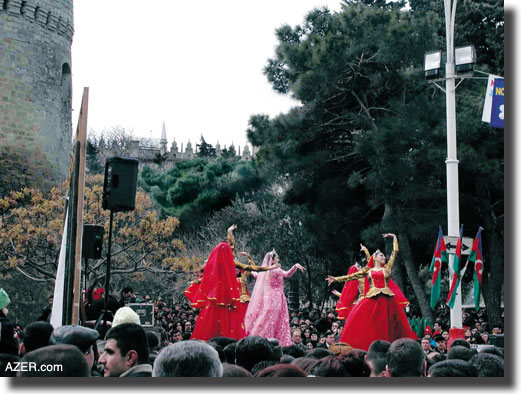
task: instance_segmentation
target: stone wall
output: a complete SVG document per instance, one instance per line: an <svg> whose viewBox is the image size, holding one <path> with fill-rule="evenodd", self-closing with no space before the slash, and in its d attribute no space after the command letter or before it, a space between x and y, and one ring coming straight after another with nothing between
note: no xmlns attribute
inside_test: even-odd
<svg viewBox="0 0 521 394"><path fill-rule="evenodd" d="M71 109L72 94L71 71L71 46L73 34L73 0L0 0L0 146L16 147L17 151L31 160L34 151L41 151L54 180L57 182L67 178L70 164L72 130Z"/></svg>

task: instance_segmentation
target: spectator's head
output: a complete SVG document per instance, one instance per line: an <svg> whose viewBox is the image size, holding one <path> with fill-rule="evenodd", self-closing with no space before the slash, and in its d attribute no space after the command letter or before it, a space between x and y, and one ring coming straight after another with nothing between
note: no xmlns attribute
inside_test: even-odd
<svg viewBox="0 0 521 394"><path fill-rule="evenodd" d="M125 287L124 287L121 293L121 297L125 300L130 301L134 296L134 292L132 288L133 287L127 286Z"/></svg>
<svg viewBox="0 0 521 394"><path fill-rule="evenodd" d="M300 368L308 374L309 374L310 371L318 361L317 359L308 357L301 357L296 359L295 359L289 364L296 366Z"/></svg>
<svg viewBox="0 0 521 394"><path fill-rule="evenodd" d="M18 369L14 367L15 363L19 362L20 361L20 357L16 355L7 353L0 353L0 377L16 377L16 369ZM8 365L12 366L12 368L8 368Z"/></svg>
<svg viewBox="0 0 521 394"><path fill-rule="evenodd" d="M301 344L302 342L301 330L299 329L294 329L292 333L292 342L295 344Z"/></svg>
<svg viewBox="0 0 521 394"><path fill-rule="evenodd" d="M394 341L390 346L387 353L387 363L386 370L389 377L420 377L424 376L426 363L425 360L425 354L420 344L415 341L415 340L407 338L402 338Z"/></svg>
<svg viewBox="0 0 521 394"><path fill-rule="evenodd" d="M434 340L436 342L436 346L438 349L439 350L446 350L447 346L447 342L444 337L440 334L436 334L438 335L435 335Z"/></svg>
<svg viewBox="0 0 521 394"><path fill-rule="evenodd" d="M279 363L284 364L291 364L296 358L288 354L283 354L281 358L280 359Z"/></svg>
<svg viewBox="0 0 521 394"><path fill-rule="evenodd" d="M491 347L485 347L479 350L478 352L479 354L484 353L495 355L501 357L499 358L504 358L504 353L502 349L497 347Z"/></svg>
<svg viewBox="0 0 521 394"><path fill-rule="evenodd" d="M307 353L308 352L301 347L294 345L289 345L291 346L286 346L282 348L282 351L284 355L289 355L295 358L304 357Z"/></svg>
<svg viewBox="0 0 521 394"><path fill-rule="evenodd" d="M371 369L365 360L365 357L361 357L362 353L359 349L355 349L345 354L336 357L341 361L349 375L355 377L369 377L371 374Z"/></svg>
<svg viewBox="0 0 521 394"><path fill-rule="evenodd" d="M138 365L148 363L149 352L145 330L139 325L134 323L124 323L110 329L107 334L104 352L100 357L99 364L104 364L104 377L115 377L119 376L128 370Z"/></svg>
<svg viewBox="0 0 521 394"><path fill-rule="evenodd" d="M252 376L256 376L257 373L264 369L273 365L278 364L276 361L270 360L263 360L265 361L261 361L254 365L251 371Z"/></svg>
<svg viewBox="0 0 521 394"><path fill-rule="evenodd" d="M242 367L238 366L234 364L224 363L223 366L223 372L222 377L252 377L252 374L248 371Z"/></svg>
<svg viewBox="0 0 521 394"><path fill-rule="evenodd" d="M236 364L243 367L249 371L251 371L254 365L261 361L272 360L272 348L267 339L259 336L249 336L243 338L237 342L235 349L235 354Z"/></svg>
<svg viewBox="0 0 521 394"><path fill-rule="evenodd" d="M162 349L159 353L154 363L152 377L221 377L223 372L223 366L215 349L208 344L200 341L188 340L170 345Z"/></svg>
<svg viewBox="0 0 521 394"><path fill-rule="evenodd" d="M95 360L93 346L98 338L100 333L96 330L78 325L64 325L66 326L57 327L52 333L49 340L49 344L68 344L76 346L81 351L85 358L90 370L92 367Z"/></svg>
<svg viewBox="0 0 521 394"><path fill-rule="evenodd" d="M482 343L484 344L488 344L489 340L489 336L488 332L484 331L480 333L482 339Z"/></svg>
<svg viewBox="0 0 521 394"><path fill-rule="evenodd" d="M223 348L224 348L231 343L233 343L237 342L237 340L229 337L224 337L218 336L220 337L215 337L211 338L208 342L209 343L211 342L221 346Z"/></svg>
<svg viewBox="0 0 521 394"><path fill-rule="evenodd" d="M2 288L0 288L0 317L6 317L8 313L8 311L7 307L10 302L10 299L6 291Z"/></svg>
<svg viewBox="0 0 521 394"><path fill-rule="evenodd" d="M255 376L258 377L306 377L308 374L298 367L290 364L277 364L266 368L258 372Z"/></svg>
<svg viewBox="0 0 521 394"><path fill-rule="evenodd" d="M445 330L443 330L442 333L443 338L445 339L448 344L450 337L449 331Z"/></svg>
<svg viewBox="0 0 521 394"><path fill-rule="evenodd" d="M387 359L387 353L389 348L391 344L387 341L381 340L373 341L368 350L366 358L367 363L371 369L370 377L380 377L385 376L386 371Z"/></svg>
<svg viewBox="0 0 521 394"><path fill-rule="evenodd" d="M328 356L333 356L334 354L333 352L328 349L322 348L314 348L316 349L309 350L306 355L306 357L317 359L317 360Z"/></svg>
<svg viewBox="0 0 521 394"><path fill-rule="evenodd" d="M118 325L126 323L132 323L140 325L140 319L138 314L134 310L129 307L120 307L116 312L112 324L112 329Z"/></svg>
<svg viewBox="0 0 521 394"><path fill-rule="evenodd" d="M268 341L272 347L273 360L278 361L282 355L282 349L278 340L279 339L273 338L267 338Z"/></svg>
<svg viewBox="0 0 521 394"><path fill-rule="evenodd" d="M235 364L235 352L236 342L232 342L224 347L223 350L223 351L225 355L225 359L226 363L231 364Z"/></svg>
<svg viewBox="0 0 521 394"><path fill-rule="evenodd" d="M175 342L179 342L183 340L182 334L181 331L177 330L174 330L172 336L172 341Z"/></svg>
<svg viewBox="0 0 521 394"><path fill-rule="evenodd" d="M425 351L429 351L431 349L430 338L424 336L421 341L421 345L423 350Z"/></svg>
<svg viewBox="0 0 521 394"><path fill-rule="evenodd" d="M467 348L470 349L470 344L466 340L462 338L458 338L451 342L450 348L452 348L458 346L462 346Z"/></svg>
<svg viewBox="0 0 521 394"><path fill-rule="evenodd" d="M468 362L477 369L478 375L480 377L504 377L504 362L503 358L492 354L483 353L479 353L471 358Z"/></svg>
<svg viewBox="0 0 521 394"><path fill-rule="evenodd" d="M473 356L477 354L477 352L475 349L471 349L463 346L451 346L450 350L447 354L447 358L450 359L458 359L466 361L469 361Z"/></svg>
<svg viewBox="0 0 521 394"><path fill-rule="evenodd" d="M206 342L211 346L217 351L219 358L221 362L225 362L225 355L222 346L216 343L217 342L208 341L210 342Z"/></svg>
<svg viewBox="0 0 521 394"><path fill-rule="evenodd" d="M151 331L147 331L146 334L148 346L150 351L154 349L159 346L159 338L155 333Z"/></svg>
<svg viewBox="0 0 521 394"><path fill-rule="evenodd" d="M75 345L61 344L59 345L51 345L34 350L25 354L21 361L29 366L28 370L18 372L16 376L25 377L86 377L90 376L90 369L84 356ZM44 372L38 367L42 365L53 366L52 368L47 367ZM32 364L36 368L29 368Z"/></svg>
<svg viewBox="0 0 521 394"><path fill-rule="evenodd" d="M335 333L333 331L329 330L326 333L326 343L328 346L332 345L335 341Z"/></svg>
<svg viewBox="0 0 521 394"><path fill-rule="evenodd" d="M26 353L37 349L49 345L49 340L52 333L54 329L50 323L42 321L38 321L30 324L26 327L24 331L23 348Z"/></svg>
<svg viewBox="0 0 521 394"><path fill-rule="evenodd" d="M310 371L310 375L324 377L349 377L351 376L344 366L340 359L335 356L329 356L316 361L317 362Z"/></svg>
<svg viewBox="0 0 521 394"><path fill-rule="evenodd" d="M463 360L455 359L449 359L442 361L438 362L431 366L428 371L428 377L478 377L478 372L475 367L468 362Z"/></svg>

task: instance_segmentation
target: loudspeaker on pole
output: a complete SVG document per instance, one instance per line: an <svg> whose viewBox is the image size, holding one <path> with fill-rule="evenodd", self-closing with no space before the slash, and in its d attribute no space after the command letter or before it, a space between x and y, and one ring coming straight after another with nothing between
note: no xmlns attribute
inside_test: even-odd
<svg viewBox="0 0 521 394"><path fill-rule="evenodd" d="M103 240L104 232L104 227L100 225L88 224L84 224L83 232L82 247L82 257L90 259L101 259L102 255Z"/></svg>
<svg viewBox="0 0 521 394"><path fill-rule="evenodd" d="M135 209L135 201L137 185L138 160L130 158L113 157L106 160L105 173L103 192L102 209L109 210L116 212L131 211Z"/></svg>

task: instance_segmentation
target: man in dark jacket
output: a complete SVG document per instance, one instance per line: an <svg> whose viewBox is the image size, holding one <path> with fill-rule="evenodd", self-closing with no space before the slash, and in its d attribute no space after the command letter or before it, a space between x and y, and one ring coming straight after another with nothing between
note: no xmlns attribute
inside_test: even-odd
<svg viewBox="0 0 521 394"><path fill-rule="evenodd" d="M145 331L140 325L133 323L123 323L112 328L108 331L104 348L104 352L100 357L98 363L104 365L104 377L150 377L152 373L152 367L148 363L149 353L147 340Z"/></svg>

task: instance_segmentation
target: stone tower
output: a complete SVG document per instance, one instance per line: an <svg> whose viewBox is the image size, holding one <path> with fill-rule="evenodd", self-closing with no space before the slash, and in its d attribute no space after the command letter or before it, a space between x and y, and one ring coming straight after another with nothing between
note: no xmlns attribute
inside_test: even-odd
<svg viewBox="0 0 521 394"><path fill-rule="evenodd" d="M35 157L34 152L39 152L43 167L48 169L53 181L61 181L67 178L70 164L72 131L71 110L72 93L71 72L71 46L73 34L73 0L0 0L0 147L12 147L30 160Z"/></svg>

